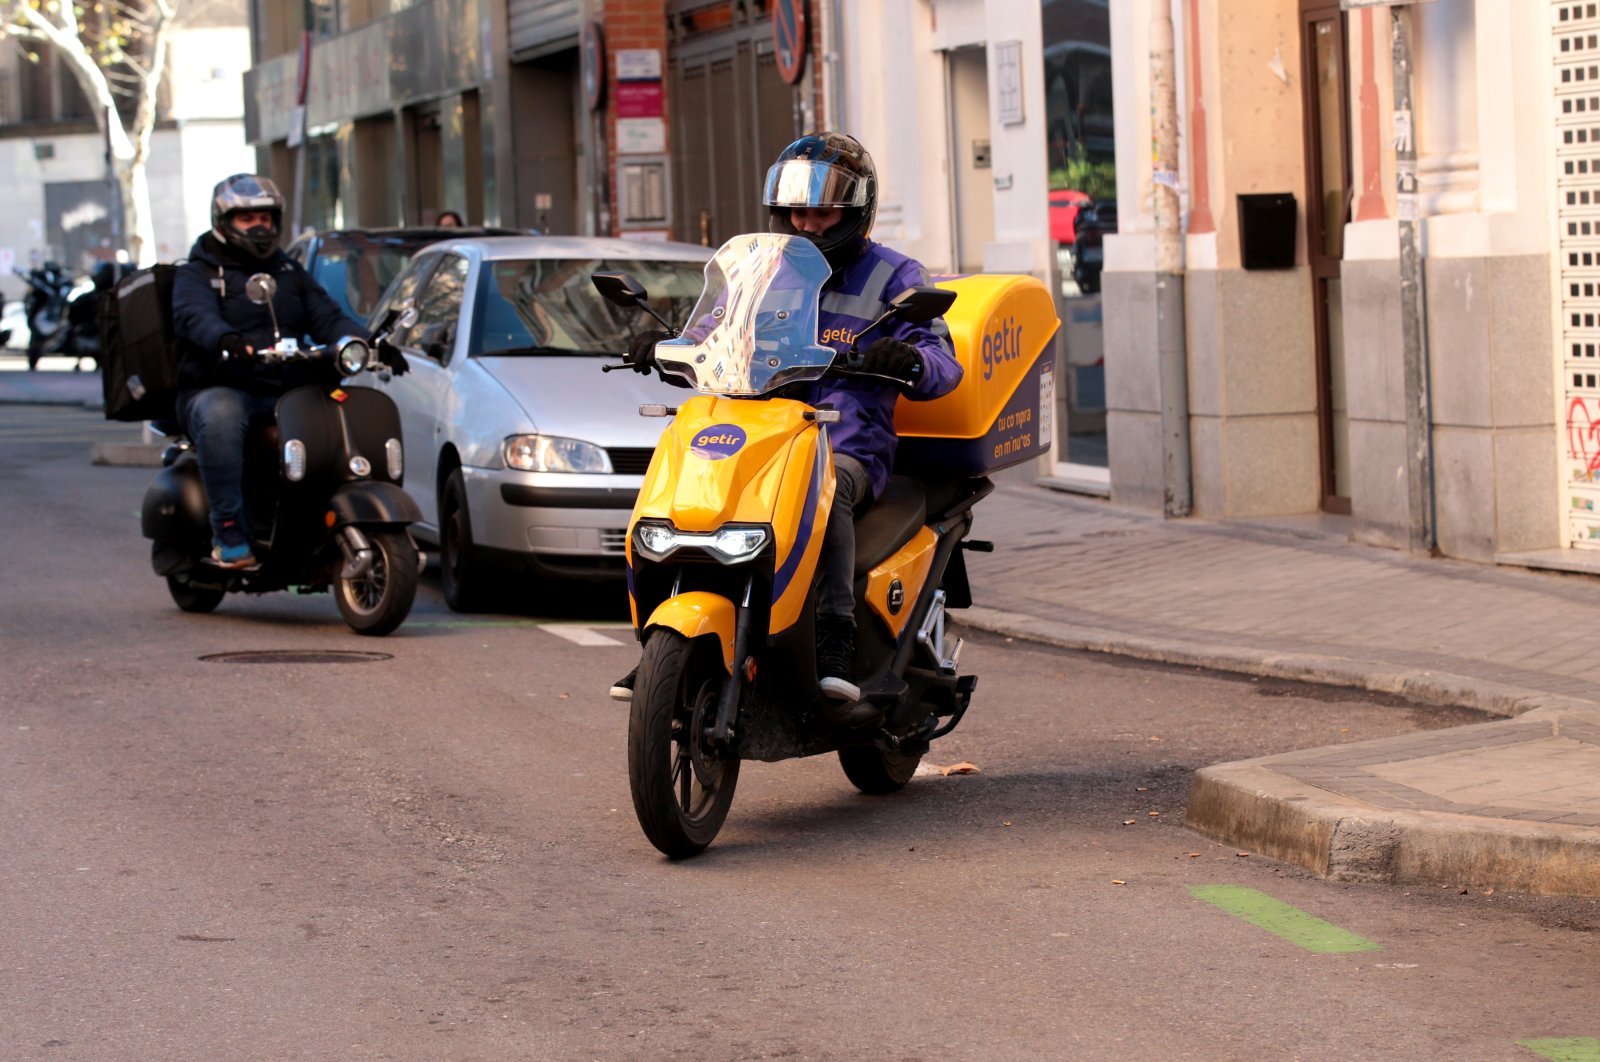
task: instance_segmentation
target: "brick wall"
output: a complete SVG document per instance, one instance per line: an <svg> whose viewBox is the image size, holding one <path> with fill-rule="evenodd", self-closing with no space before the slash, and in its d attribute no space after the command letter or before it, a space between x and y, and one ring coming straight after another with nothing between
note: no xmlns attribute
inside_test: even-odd
<svg viewBox="0 0 1600 1062"><path fill-rule="evenodd" d="M628 49L655 49L661 54L663 89L666 93L667 37L666 0L603 0L599 17L604 30L606 55L606 92L605 119L607 154L605 172L608 185L608 202L612 204L611 235L617 234L616 142L616 52ZM667 125L667 150L671 150L671 128ZM670 100L666 100L666 112L670 114Z"/></svg>

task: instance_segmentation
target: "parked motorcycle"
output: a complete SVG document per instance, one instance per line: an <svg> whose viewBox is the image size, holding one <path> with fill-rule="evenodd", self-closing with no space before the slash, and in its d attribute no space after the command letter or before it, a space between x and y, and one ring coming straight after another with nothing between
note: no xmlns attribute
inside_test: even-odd
<svg viewBox="0 0 1600 1062"><path fill-rule="evenodd" d="M168 433L176 440L163 457L163 468L145 494L141 522L144 536L152 540L152 564L181 610L203 614L215 609L227 593L264 593L292 588L300 594L333 590L341 616L358 635L386 635L398 627L411 610L419 579L419 551L405 528L422 514L403 489L403 450L399 415L391 399L376 389L306 385L287 392L276 404L276 424L252 437L247 448L244 496L253 515L252 551L260 564L246 569L223 569L212 561L209 511L193 445L173 427ZM329 346L300 345L292 337L278 337L273 346L252 356L282 361L333 358L345 378L371 371L386 379L389 371L366 341L351 336ZM251 276L246 290L252 300L270 306L277 282L265 273Z"/></svg>
<svg viewBox="0 0 1600 1062"><path fill-rule="evenodd" d="M674 417L657 446L630 521L627 554L630 607L643 651L630 708L628 764L635 813L648 840L670 858L693 856L711 843L727 816L743 759L771 761L835 751L848 780L864 793L883 794L905 787L933 741L951 732L968 709L977 679L957 671L962 641L947 632L947 610L971 604L963 553L993 548L970 538L974 508L993 488L988 471L1036 456L1050 445L1037 420L1051 411L1049 343L1057 324L1048 290L1030 277L967 277L903 293L886 314L918 324L942 315L957 296L973 305L964 317L946 316L966 378L954 393L929 403L901 403L896 419L902 447L890 485L857 524L857 662L863 700L842 714L826 712L815 669L814 577L836 481L827 428L840 414L783 396L787 385L849 370L856 348L840 359L817 339L820 292L831 271L814 244L793 236L758 234L734 237L713 257L688 335L656 345L657 364L701 392L676 408L643 406L641 414ZM625 274L596 274L595 285L608 301L654 313L639 282Z"/></svg>
<svg viewBox="0 0 1600 1062"><path fill-rule="evenodd" d="M42 265L25 271L18 269L15 273L29 285L24 298L24 310L30 333L26 351L28 369L33 370L67 324L68 298L74 287L72 279L61 266L51 260Z"/></svg>

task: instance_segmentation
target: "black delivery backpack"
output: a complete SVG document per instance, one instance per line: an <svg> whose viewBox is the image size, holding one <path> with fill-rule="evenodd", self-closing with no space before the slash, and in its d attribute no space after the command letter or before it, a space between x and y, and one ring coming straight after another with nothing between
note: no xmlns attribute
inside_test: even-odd
<svg viewBox="0 0 1600 1062"><path fill-rule="evenodd" d="M101 296L100 315L102 385L105 419L119 421L173 420L176 415L178 352L173 326L172 293L176 270L181 263L160 263L125 277Z"/></svg>

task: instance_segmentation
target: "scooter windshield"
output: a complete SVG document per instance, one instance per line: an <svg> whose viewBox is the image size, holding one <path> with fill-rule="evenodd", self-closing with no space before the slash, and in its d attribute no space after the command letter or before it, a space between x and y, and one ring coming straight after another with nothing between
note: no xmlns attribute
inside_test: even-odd
<svg viewBox="0 0 1600 1062"><path fill-rule="evenodd" d="M745 234L728 240L705 266L705 286L681 337L656 344L656 358L661 370L682 377L698 390L725 395L758 395L794 382L818 379L831 363L836 351L818 343L819 291L832 272L821 252L807 239L783 234Z"/></svg>

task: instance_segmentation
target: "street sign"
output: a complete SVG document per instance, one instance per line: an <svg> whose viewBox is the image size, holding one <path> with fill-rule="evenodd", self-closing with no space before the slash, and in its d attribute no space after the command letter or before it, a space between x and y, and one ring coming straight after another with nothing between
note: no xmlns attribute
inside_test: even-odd
<svg viewBox="0 0 1600 1062"><path fill-rule="evenodd" d="M772 7L773 39L777 69L783 80L790 85L799 83L804 72L808 38L808 21L805 0L775 0Z"/></svg>
<svg viewBox="0 0 1600 1062"><path fill-rule="evenodd" d="M592 111L598 110L604 102L605 90L605 52L603 28L596 21L586 21L581 31L580 56L581 78L586 106Z"/></svg>

